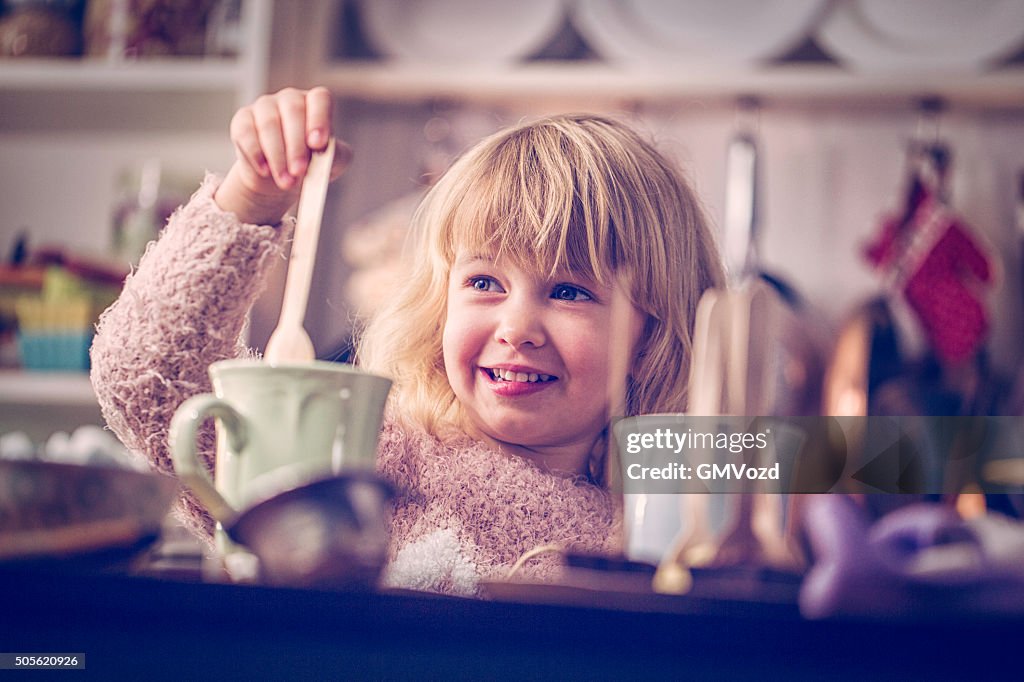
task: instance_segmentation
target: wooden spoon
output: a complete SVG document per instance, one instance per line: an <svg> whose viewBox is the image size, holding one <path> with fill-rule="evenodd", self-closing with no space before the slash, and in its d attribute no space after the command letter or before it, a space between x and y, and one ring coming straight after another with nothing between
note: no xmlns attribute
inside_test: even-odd
<svg viewBox="0 0 1024 682"><path fill-rule="evenodd" d="M268 342L264 360L273 365L296 362L308 362L315 359L314 347L303 325L308 299L324 205L336 143L332 137L324 151L313 154L300 193L296 223L279 321Z"/></svg>
<svg viewBox="0 0 1024 682"><path fill-rule="evenodd" d="M707 417L719 414L721 409L723 379L722 375L723 307L723 292L709 287L701 297L696 311L692 345L692 355L689 379L688 414ZM713 536L708 519L708 495L697 493L683 493L678 495L680 517L686 524L660 560L652 585L655 591L670 594L684 594L692 588L692 577L689 568L702 562L712 543Z"/></svg>

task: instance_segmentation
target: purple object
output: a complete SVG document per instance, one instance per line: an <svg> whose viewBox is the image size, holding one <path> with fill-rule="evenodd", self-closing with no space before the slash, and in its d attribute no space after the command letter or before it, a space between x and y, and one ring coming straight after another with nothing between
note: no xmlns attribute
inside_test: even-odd
<svg viewBox="0 0 1024 682"><path fill-rule="evenodd" d="M815 562L804 581L799 596L800 611L809 619L843 615L901 616L1016 615L1024 614L1024 524L993 512L972 521L964 521L953 509L937 503L916 503L897 509L872 524L867 512L847 495L818 495L810 499L805 526Z"/></svg>

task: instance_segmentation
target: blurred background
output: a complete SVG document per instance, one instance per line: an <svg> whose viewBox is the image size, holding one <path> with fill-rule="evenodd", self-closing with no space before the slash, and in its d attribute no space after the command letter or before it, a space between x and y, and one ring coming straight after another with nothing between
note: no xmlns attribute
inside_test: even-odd
<svg viewBox="0 0 1024 682"><path fill-rule="evenodd" d="M980 303L988 326L977 346L990 375L1012 386L1020 363L1024 308L1021 268L1024 219L1024 1L726 0L476 0L0 0L0 358L0 431L22 428L34 436L99 420L85 374L91 325L171 210L194 191L206 170L223 173L234 159L227 131L232 112L261 93L291 86L327 85L336 96L336 129L356 150L352 169L330 189L307 325L320 358L345 358L354 321L390 291L407 219L426 186L453 158L483 135L526 118L563 111L605 111L628 119L684 168L725 242L728 148L742 134L758 143L758 260L797 292L822 326L834 330L863 302L885 292L891 274L869 262L865 249L883 244L882 216L905 213L923 148L941 168L934 189L955 212L992 276L977 282L951 266L961 294ZM278 271L253 313L249 340L260 348L275 324L284 272ZM928 355L930 339L912 313L894 306L904 358Z"/></svg>

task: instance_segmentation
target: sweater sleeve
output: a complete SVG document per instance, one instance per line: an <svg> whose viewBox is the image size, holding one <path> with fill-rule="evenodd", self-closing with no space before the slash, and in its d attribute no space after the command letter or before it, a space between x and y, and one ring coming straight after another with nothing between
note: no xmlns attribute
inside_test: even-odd
<svg viewBox="0 0 1024 682"><path fill-rule="evenodd" d="M174 473L168 446L168 428L175 410L188 397L211 390L207 369L212 362L252 354L240 340L247 312L264 285L264 275L275 258L283 257L283 246L292 225L288 221L283 227L251 225L240 222L234 214L222 211L212 198L220 179L208 174L197 193L170 218L159 239L149 245L135 272L128 277L117 301L100 316L91 352L91 381L107 424L129 449L143 455L158 472ZM181 502L182 518L193 531L208 536L213 523L191 495L186 494ZM207 423L200 433L198 446L201 458L212 473L215 445L213 426Z"/></svg>

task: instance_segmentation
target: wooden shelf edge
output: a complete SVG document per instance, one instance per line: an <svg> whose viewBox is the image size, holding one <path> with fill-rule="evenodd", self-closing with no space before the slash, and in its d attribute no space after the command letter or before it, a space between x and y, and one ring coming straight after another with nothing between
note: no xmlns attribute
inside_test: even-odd
<svg viewBox="0 0 1024 682"><path fill-rule="evenodd" d="M14 369L0 370L0 404L26 404L76 406L93 406L98 403L87 372L60 372L26 371Z"/></svg>
<svg viewBox="0 0 1024 682"><path fill-rule="evenodd" d="M633 100L724 99L753 94L769 101L803 103L899 106L924 96L941 96L954 106L975 109L999 109L1024 110L1024 68L1018 66L980 74L923 73L857 74L830 64L785 64L750 69L634 70L593 63L536 62L526 65L499 67L464 65L424 65L385 62L379 63L325 64L313 74L315 82L325 85L339 96L398 102L448 98L472 101L516 102L547 99L627 101Z"/></svg>
<svg viewBox="0 0 1024 682"><path fill-rule="evenodd" d="M0 90L51 90L55 89L90 90L132 89L142 91L174 90L193 91L209 91L236 87L246 68L240 60L232 58L186 58L182 57L114 62L100 59L5 59L0 74Z"/></svg>

